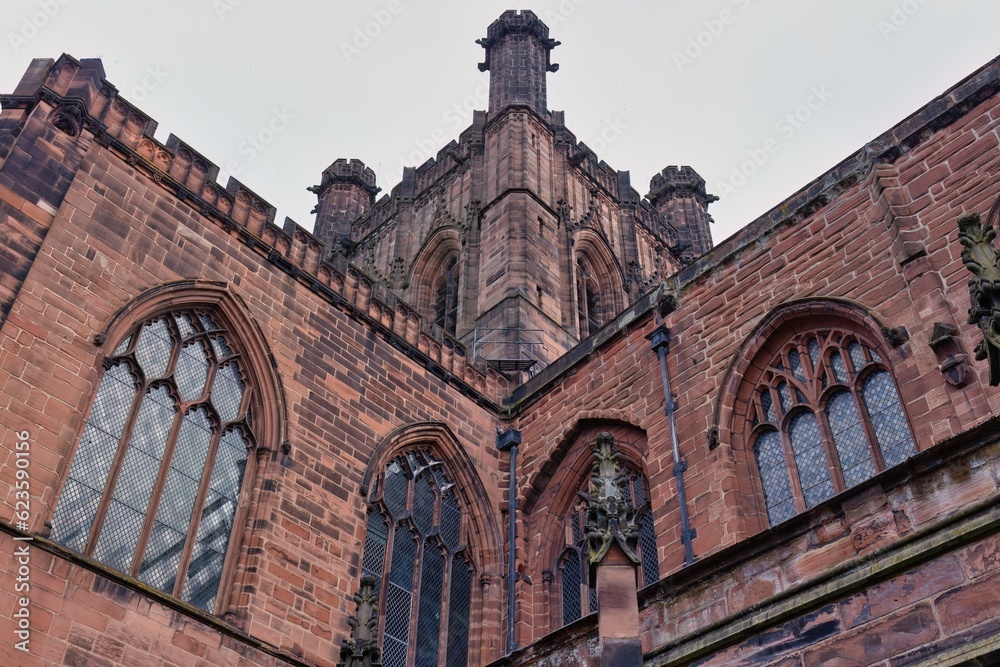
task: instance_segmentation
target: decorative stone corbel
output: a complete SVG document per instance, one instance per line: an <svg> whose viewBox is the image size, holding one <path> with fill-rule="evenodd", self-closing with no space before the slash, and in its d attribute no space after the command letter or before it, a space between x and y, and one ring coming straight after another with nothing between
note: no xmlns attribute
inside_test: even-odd
<svg viewBox="0 0 1000 667"><path fill-rule="evenodd" d="M897 348L901 346L909 340L909 334L905 327L906 326L892 327L883 326L881 329L881 333L886 340L893 348Z"/></svg>
<svg viewBox="0 0 1000 667"><path fill-rule="evenodd" d="M659 289L659 296L657 300L656 307L657 312L661 319L665 317L676 310L678 306L678 301L677 297L669 288L668 284L663 282Z"/></svg>
<svg viewBox="0 0 1000 667"><path fill-rule="evenodd" d="M940 362L939 369L949 384L958 387L964 386L970 379L971 370L967 355L963 352L958 334L958 330L953 326L946 323L936 322L930 338L929 345Z"/></svg>
<svg viewBox="0 0 1000 667"><path fill-rule="evenodd" d="M1000 256L993 244L996 233L992 226L982 221L979 213L959 217L959 241L963 245L962 258L966 268L975 275L969 283L970 298L969 323L978 325L983 333L983 340L975 347L975 358L979 360L988 359L990 371L990 386L1000 385Z"/></svg>
<svg viewBox="0 0 1000 667"><path fill-rule="evenodd" d="M378 596L375 590L375 579L371 576L362 576L360 590L353 598L357 605L355 617L347 620L351 628L351 639L344 640L340 653L340 661L337 667L381 667L380 652L377 643L378 612L377 603Z"/></svg>

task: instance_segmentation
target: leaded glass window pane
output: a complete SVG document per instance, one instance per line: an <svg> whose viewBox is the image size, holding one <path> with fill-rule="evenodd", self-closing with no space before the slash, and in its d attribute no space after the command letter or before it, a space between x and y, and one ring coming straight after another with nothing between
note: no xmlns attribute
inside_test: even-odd
<svg viewBox="0 0 1000 667"><path fill-rule="evenodd" d="M94 557L113 568L126 572L130 570L158 475L163 454L176 412L169 392L164 386L149 392L142 403L125 457L94 552Z"/></svg>
<svg viewBox="0 0 1000 667"><path fill-rule="evenodd" d="M200 314L199 319L203 328L207 331L213 331L218 329L218 327L215 323L213 319L207 314Z"/></svg>
<svg viewBox="0 0 1000 667"><path fill-rule="evenodd" d="M190 412L183 419L155 517L152 534L138 574L139 578L165 592L172 592L189 527L191 523L200 484L212 438L212 426L204 408Z"/></svg>
<svg viewBox="0 0 1000 667"><path fill-rule="evenodd" d="M200 403L208 393L219 414L227 421L250 424L241 407L249 390L232 361L211 379L212 353L201 330L219 331L209 316L180 311L160 316L138 327L115 348L114 357L125 356L132 341L137 374L130 371L130 361L124 359L108 368L97 391L53 519L52 538L74 550L89 553L97 560L136 577L169 594L179 590L183 599L209 612L214 609L248 456L248 440L240 429L232 429L221 435L207 403ZM219 334L215 341L232 355L232 348ZM179 403L187 404L186 415L179 418ZM181 562L188 562L184 572L180 571Z"/></svg>
<svg viewBox="0 0 1000 667"><path fill-rule="evenodd" d="M795 417L789 427L789 433L803 495L807 507L812 507L833 495L834 491L827 460L815 416L809 411Z"/></svg>
<svg viewBox="0 0 1000 667"><path fill-rule="evenodd" d="M766 431L759 436L754 446L754 451L764 495L765 504L770 524L775 525L795 516L795 507L787 467L779 436L776 431Z"/></svg>
<svg viewBox="0 0 1000 667"><path fill-rule="evenodd" d="M658 558L652 513L647 510L642 517L640 528L640 552L643 586L648 586L656 583L659 579Z"/></svg>
<svg viewBox="0 0 1000 667"><path fill-rule="evenodd" d="M580 517L578 513L574 513L571 523L572 523L572 531L573 543L577 544L583 541L583 535Z"/></svg>
<svg viewBox="0 0 1000 667"><path fill-rule="evenodd" d="M197 339L181 348L174 373L175 382L181 395L183 401L194 401L203 395L210 366L207 356L207 350L203 341Z"/></svg>
<svg viewBox="0 0 1000 667"><path fill-rule="evenodd" d="M861 345L856 341L852 341L848 347L848 352L852 362L855 372L856 373L860 372L867 363Z"/></svg>
<svg viewBox="0 0 1000 667"><path fill-rule="evenodd" d="M397 518L403 514L407 504L408 481L400 461L393 461L388 466L384 478L384 500L385 504L394 518Z"/></svg>
<svg viewBox="0 0 1000 667"><path fill-rule="evenodd" d="M472 583L472 570L466 562L456 555L452 560L451 583L449 599L447 667L467 667L468 661L468 654L470 610Z"/></svg>
<svg viewBox="0 0 1000 667"><path fill-rule="evenodd" d="M191 316L187 314L181 314L174 318L182 339L186 339L195 334L196 332Z"/></svg>
<svg viewBox="0 0 1000 667"><path fill-rule="evenodd" d="M140 333L135 352L136 359L145 373L147 381L162 378L166 373L174 345L173 337L164 317L145 326Z"/></svg>
<svg viewBox="0 0 1000 667"><path fill-rule="evenodd" d="M872 459L867 437L853 396L847 392L840 392L831 397L826 410L830 427L836 447L844 479L846 486L853 486L875 475L875 467Z"/></svg>
<svg viewBox="0 0 1000 667"><path fill-rule="evenodd" d="M211 338L212 345L215 352L216 358L220 363L228 359L234 355L233 351L226 342L225 339L220 336L215 336Z"/></svg>
<svg viewBox="0 0 1000 667"><path fill-rule="evenodd" d="M110 435L116 441L121 437L136 395L136 379L126 363L119 363L109 369L103 377L88 418L87 425Z"/></svg>
<svg viewBox="0 0 1000 667"><path fill-rule="evenodd" d="M97 513L102 494L100 490L96 490L75 479L69 477L64 487L53 521L52 539L75 551L81 552L85 550L94 518Z"/></svg>
<svg viewBox="0 0 1000 667"><path fill-rule="evenodd" d="M441 550L431 543L427 543L424 549L420 580L420 590L416 645L416 654L415 667L438 667L438 658L441 621L442 596L444 583L445 555Z"/></svg>
<svg viewBox="0 0 1000 667"><path fill-rule="evenodd" d="M794 377L803 382L806 380L803 368L798 350L793 350L788 352L789 365Z"/></svg>
<svg viewBox="0 0 1000 667"><path fill-rule="evenodd" d="M461 514L454 493L449 491L442 499L441 504L441 536L445 543L451 551L457 550L460 544L461 532Z"/></svg>
<svg viewBox="0 0 1000 667"><path fill-rule="evenodd" d="M783 412L787 412L790 408L792 404L791 393L788 384L785 382L781 382L777 387L777 389L781 406Z"/></svg>
<svg viewBox="0 0 1000 667"><path fill-rule="evenodd" d="M383 652L383 666L388 667L405 667L411 620L411 609L414 584L414 571L417 545L416 540L404 524L398 524L395 530L392 562L386 594L385 625Z"/></svg>
<svg viewBox="0 0 1000 667"><path fill-rule="evenodd" d="M375 512L370 515L368 520L362 564L362 574L375 577L376 583L376 591L379 590L384 569L388 535L388 528L385 517L379 512Z"/></svg>
<svg viewBox="0 0 1000 667"><path fill-rule="evenodd" d="M122 434L136 394L136 379L126 363L119 363L109 369L103 377L74 457L63 492L56 509L53 520L52 539L78 552L85 549Z"/></svg>
<svg viewBox="0 0 1000 667"><path fill-rule="evenodd" d="M839 352L834 352L831 356L831 364L837 381L841 383L846 383L848 380L847 370L843 360Z"/></svg>
<svg viewBox="0 0 1000 667"><path fill-rule="evenodd" d="M442 658L440 640L445 618L448 624L448 652L444 659L446 665L467 665L472 572L466 558L462 535L463 514L451 481L442 464L425 450L406 452L388 463L373 494L377 499L379 486L382 490L375 509L369 514L361 574L374 576L380 593L380 609L385 616L381 638L384 665L406 666L409 642L413 644L413 665L437 666ZM391 554L386 554L387 537L392 532ZM451 591L445 596L445 586Z"/></svg>
<svg viewBox="0 0 1000 667"><path fill-rule="evenodd" d="M112 355L112 357L117 357L126 354L129 345L131 341L132 336L127 336L119 345L115 350Z"/></svg>
<svg viewBox="0 0 1000 667"><path fill-rule="evenodd" d="M770 391L767 387L763 387L760 392L760 400L761 406L764 412L764 416L765 420L771 423L777 422L777 420Z"/></svg>
<svg viewBox="0 0 1000 667"><path fill-rule="evenodd" d="M883 365L883 357L854 330L829 329L794 335L768 358L754 359L754 367L761 370L754 390L759 398L761 420L779 425L771 413L776 412L772 395L785 413L793 406L804 406L810 412L796 416L784 430L764 432L753 443L770 522L774 524L791 516L794 512L809 508L836 493L867 480L887 466L894 465L913 455L916 449L890 373ZM759 428L756 410L751 409L745 421L748 438ZM830 394L828 387L839 384L843 386Z"/></svg>
<svg viewBox="0 0 1000 667"><path fill-rule="evenodd" d="M212 390L211 399L220 417L224 423L234 421L239 414L245 388L245 384L241 378L236 362L229 362L218 369Z"/></svg>
<svg viewBox="0 0 1000 667"><path fill-rule="evenodd" d="M416 480L414 486L413 519L421 535L425 536L430 533L434 521L435 497L430 473L423 473Z"/></svg>
<svg viewBox="0 0 1000 667"><path fill-rule="evenodd" d="M819 342L816 338L810 338L807 345L808 352L814 371L814 376L816 371L820 366L821 350Z"/></svg>
<svg viewBox="0 0 1000 667"><path fill-rule="evenodd" d="M862 392L865 404L884 459L887 466L897 465L917 452L892 379L886 371L877 371L868 376L865 380Z"/></svg>
<svg viewBox="0 0 1000 667"><path fill-rule="evenodd" d="M561 576L563 624L571 623L581 617L581 595L582 573L580 557L576 549L569 549L565 556Z"/></svg>

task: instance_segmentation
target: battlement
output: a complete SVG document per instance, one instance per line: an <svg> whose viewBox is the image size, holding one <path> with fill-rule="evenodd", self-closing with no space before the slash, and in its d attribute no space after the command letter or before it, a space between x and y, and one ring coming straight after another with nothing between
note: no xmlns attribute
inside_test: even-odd
<svg viewBox="0 0 1000 667"><path fill-rule="evenodd" d="M322 172L320 185L310 187L309 190L319 195L334 183L343 183L356 185L373 198L382 189L376 186L376 174L359 159L353 159L338 158Z"/></svg>
<svg viewBox="0 0 1000 667"><path fill-rule="evenodd" d="M650 191L647 197L654 206L663 198L676 196L689 197L695 197L701 201L704 206L718 200L717 196L707 193L705 180L690 166L668 166L659 174L653 176L650 183Z"/></svg>
<svg viewBox="0 0 1000 667"><path fill-rule="evenodd" d="M532 36L548 53L561 43L549 37L549 28L539 18L535 13L529 10L507 10L487 28L487 37L479 39L476 43L482 46L486 51L485 61L479 65L479 71L488 71L491 67L491 49L498 44L508 35L514 34ZM546 71L551 72L558 71L559 66L547 60L546 65Z"/></svg>
<svg viewBox="0 0 1000 667"><path fill-rule="evenodd" d="M489 113L495 113L508 106L515 105L528 106L544 116L547 112L546 73L558 71L558 65L551 63L551 50L560 43L550 38L548 28L533 12L508 10L489 26L486 37L476 41L486 50L485 60L478 66L480 71L490 71L490 92Z"/></svg>
<svg viewBox="0 0 1000 667"><path fill-rule="evenodd" d="M475 367L466 354L465 347L343 257L330 258L329 248L316 236L287 217L281 227L274 223L276 208L232 177L223 188L217 181L219 167L171 133L164 145L152 136L158 123L119 95L116 87L106 81L100 59L78 60L64 53L59 59L35 59L13 94L0 96L3 113L27 116L38 113L67 135L80 139L89 134L97 145L135 170L137 178L152 182L202 216L208 224L216 224L239 239L251 252L370 328L415 361L477 401L497 401L507 388L507 380L493 370ZM324 180L353 182L375 196L375 174L360 161L339 159L324 171ZM48 202L57 209L62 202Z"/></svg>

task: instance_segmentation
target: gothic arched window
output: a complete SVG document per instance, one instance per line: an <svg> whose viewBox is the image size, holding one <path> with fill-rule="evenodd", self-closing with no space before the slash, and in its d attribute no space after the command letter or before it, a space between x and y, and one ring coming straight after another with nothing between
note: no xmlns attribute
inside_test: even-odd
<svg viewBox="0 0 1000 667"><path fill-rule="evenodd" d="M473 588L473 569L468 552L466 518L443 464L426 451L416 450L397 457L387 465L371 494L374 501L368 517L361 575L371 575L377 583L380 615L379 639L384 667L419 667L430 666L463 667L468 664L471 599Z"/></svg>
<svg viewBox="0 0 1000 667"><path fill-rule="evenodd" d="M751 395L747 423L770 525L775 525L917 453L890 369L874 346L848 330L825 329L797 335L761 365L766 368Z"/></svg>
<svg viewBox="0 0 1000 667"><path fill-rule="evenodd" d="M159 315L134 328L110 355L53 516L51 539L209 612L215 612L226 558L231 549L237 506L250 451L255 447L250 402L254 390L245 380L242 358L233 340L210 314L191 310Z"/></svg>
<svg viewBox="0 0 1000 667"><path fill-rule="evenodd" d="M595 333L601 326L601 301L599 288L596 280L581 258L577 264L577 298L578 316L581 340Z"/></svg>
<svg viewBox="0 0 1000 667"><path fill-rule="evenodd" d="M434 323L453 336L456 334L457 326L458 302L458 285L459 281L457 256L453 255L444 264L444 268L434 285Z"/></svg>
<svg viewBox="0 0 1000 667"><path fill-rule="evenodd" d="M586 504L581 501L574 505L564 524L566 545L557 565L560 580L562 619L563 626L587 614L597 612L597 590L587 585L587 549L585 532ZM643 513L640 526L639 549L641 560L641 586L647 586L659 581L659 573L655 535L651 513L647 510ZM623 460L620 464L628 480L628 497L633 507L638 508L648 504L648 486L641 472ZM577 492L590 492L591 477L589 473Z"/></svg>

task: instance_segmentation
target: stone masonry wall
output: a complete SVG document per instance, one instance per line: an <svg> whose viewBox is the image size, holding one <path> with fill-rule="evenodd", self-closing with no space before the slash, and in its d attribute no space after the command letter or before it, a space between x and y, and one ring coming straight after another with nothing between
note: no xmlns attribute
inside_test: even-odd
<svg viewBox="0 0 1000 667"><path fill-rule="evenodd" d="M238 185L234 198L216 207L177 183L171 155L139 132L127 144L103 133L97 142L84 129L83 159L0 330L0 505L6 518L15 510L13 434L26 429L30 434L32 506L28 532L43 536L101 373L101 362L117 342L94 343L116 313L150 290L186 280L225 286L259 328L282 387L290 454L281 454L281 442L260 443L272 450L254 489L256 512L247 520L224 632L192 608L168 609L156 594L110 573L95 577L95 564L48 556L42 547L32 548L32 608L38 620L32 645L51 660L95 664L192 664L197 660L230 664L335 663L358 585L366 508L360 485L376 449L394 431L409 424L444 423L471 459L471 475L479 477L486 496L471 495L463 510L482 515L484 524L499 522L498 457L494 446L495 402L502 390L502 378L467 366L464 349L444 341L406 305L388 296L350 265L320 262L320 247L293 224L281 229L254 215L268 210ZM500 653L500 590L496 583L477 590L477 622L485 631L472 637L472 664L480 664ZM478 574L499 583L502 545L491 535L479 535L474 558ZM11 642L13 605L4 604L0 644ZM12 581L17 563L6 556L0 579ZM228 195L209 183L197 189L224 200ZM14 543L6 534L2 553L10 554ZM5 206L17 206L19 199L6 197Z"/></svg>
<svg viewBox="0 0 1000 667"><path fill-rule="evenodd" d="M745 345L750 349L769 332L755 329L769 311L794 301L834 299L860 305L880 337L878 325L906 328L910 339L895 347L885 342L904 407L921 452L985 422L1000 410L1000 395L986 384L986 365L975 363L970 383L958 388L948 384L938 367L941 362L928 344L936 321L954 325L967 355L982 335L966 321L968 272L961 263L956 221L964 213L989 211L997 200L999 99L994 95L1000 64L994 62L894 129L679 274L668 284L679 296L679 307L664 320L674 336L668 356L677 408L679 448L688 466L685 479L697 558L706 559L764 529L753 457L729 427L740 406L732 403L740 374L726 376ZM657 358L645 338L660 321L650 313L637 318L627 312L597 337L609 341L587 349L514 393L523 414L518 422L526 450L519 476L526 526L518 548L533 578L556 563L539 562L538 530L531 520L531 507L573 445L576 425L585 419L630 423L646 432L648 444L644 462L649 476L662 575L680 570L683 561L672 456ZM547 601L538 586L523 588L520 595L535 602L518 610L518 639L522 646L546 634ZM985 488L955 485L956 498L994 493L991 481ZM875 168L861 158L872 152L888 156ZM552 391L532 393L559 377ZM712 427L718 427L717 446L710 446ZM702 620L719 620L727 611ZM816 564L816 573L831 563Z"/></svg>

